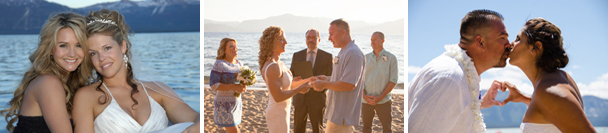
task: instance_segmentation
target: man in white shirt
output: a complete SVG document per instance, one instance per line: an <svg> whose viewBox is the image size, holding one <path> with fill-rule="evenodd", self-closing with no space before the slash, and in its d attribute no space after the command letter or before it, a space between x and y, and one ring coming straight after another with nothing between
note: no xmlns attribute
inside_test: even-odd
<svg viewBox="0 0 608 133"><path fill-rule="evenodd" d="M454 132L485 132L485 125L480 110L482 108L488 108L494 105L503 106L501 102L494 100L500 85L496 80L486 94L481 98L479 88L480 74L489 69L495 67L505 67L510 45L507 38L508 34L504 24L502 15L494 11L482 9L469 12L461 21L460 32L461 37L457 45L445 45L446 52L431 61L421 69L409 84L408 91L408 132L424 133L431 132L435 133Z"/></svg>

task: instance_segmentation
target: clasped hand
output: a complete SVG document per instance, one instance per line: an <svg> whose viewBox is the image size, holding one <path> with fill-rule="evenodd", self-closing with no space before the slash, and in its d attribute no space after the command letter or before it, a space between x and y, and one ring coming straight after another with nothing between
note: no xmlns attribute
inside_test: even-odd
<svg viewBox="0 0 608 133"><path fill-rule="evenodd" d="M330 80L324 75L319 75L317 76L313 76L317 79L316 80L310 83L310 84L315 91L323 91L325 87L324 87L326 82Z"/></svg>

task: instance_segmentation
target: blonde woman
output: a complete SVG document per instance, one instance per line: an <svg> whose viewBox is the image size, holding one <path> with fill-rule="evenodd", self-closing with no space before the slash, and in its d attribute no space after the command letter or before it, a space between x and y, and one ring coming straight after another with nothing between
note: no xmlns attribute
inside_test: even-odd
<svg viewBox="0 0 608 133"><path fill-rule="evenodd" d="M43 26L39 37L40 41L36 50L29 57L32 64L24 75L9 104L10 108L1 111L7 122L7 131L12 132L72 132L72 126L70 123L70 116L72 105L72 100L76 89L86 85L91 77L91 70L89 66L89 60L86 60L87 56L84 52L88 50L86 41L86 25L84 17L74 13L59 13L48 20ZM16 127L12 125L18 120Z"/></svg>
<svg viewBox="0 0 608 133"><path fill-rule="evenodd" d="M237 125L241 123L242 109L242 98L234 96L235 92L241 93L246 90L246 86L239 84L234 84L236 81L235 73L238 73L243 66L241 62L236 59L238 50L236 40L229 38L223 38L220 42L220 46L217 53L216 61L210 74L210 84L212 89L216 91L216 96L214 100L214 123L219 126L224 127L228 133L237 133L239 130Z"/></svg>
<svg viewBox="0 0 608 133"><path fill-rule="evenodd" d="M125 22L124 16L117 11L112 11L105 9L90 13L87 17L87 31L90 59L96 71L97 78L95 82L78 90L75 96L73 114L75 126L75 132L81 132L86 133L95 132L99 133L108 132L124 133L139 132L148 132L161 130L167 127L169 120L173 123L180 123L195 122L185 131L190 132L198 132L200 127L200 114L190 107L178 97L172 97L171 93L166 91L173 91L171 88L164 89L167 85L163 83L151 82L144 82L134 77L133 68L129 60L132 57L131 52L131 43L128 37L129 27ZM182 132L183 130L173 131L174 132Z"/></svg>
<svg viewBox="0 0 608 133"><path fill-rule="evenodd" d="M298 79L294 80L293 76L291 72L280 59L280 54L285 52L285 47L287 43L285 37L283 30L277 26L270 26L264 30L263 34L259 41L260 46L259 59L259 64L261 66L261 73L270 93L268 104L266 111L266 117L269 133L285 133L289 132L289 116L291 105L291 97L298 93L307 93L310 87L307 83L312 80L317 80L313 77L304 80Z"/></svg>

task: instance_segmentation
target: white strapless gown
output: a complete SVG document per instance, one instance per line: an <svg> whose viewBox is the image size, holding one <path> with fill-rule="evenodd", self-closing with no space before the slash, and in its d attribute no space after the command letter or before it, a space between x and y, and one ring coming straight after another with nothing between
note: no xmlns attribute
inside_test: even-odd
<svg viewBox="0 0 608 133"><path fill-rule="evenodd" d="M289 133L290 117L289 117L291 106L291 98L285 100L280 102L275 102L275 101L270 93L269 96L268 105L266 111L266 119L269 133ZM292 80L293 78L290 71L283 66L279 65L283 71L283 76L281 79L282 86L282 90L289 90L291 85ZM274 62L268 65L267 65L264 72L267 72L268 66L275 64ZM267 73L264 73L265 78Z"/></svg>
<svg viewBox="0 0 608 133"><path fill-rule="evenodd" d="M561 132L555 125L551 124L546 124L528 123L522 123L520 126L520 131L521 129L522 133L561 133Z"/></svg>
<svg viewBox="0 0 608 133"><path fill-rule="evenodd" d="M168 125L168 118L164 109L164 108L148 95L146 89L144 89L150 103L151 111L150 115L144 124L140 125L138 122L125 112L121 108L115 100L112 95L109 89L106 87L107 92L109 93L112 98L109 105L98 115L94 121L94 129L96 133L143 133L160 130L166 128Z"/></svg>

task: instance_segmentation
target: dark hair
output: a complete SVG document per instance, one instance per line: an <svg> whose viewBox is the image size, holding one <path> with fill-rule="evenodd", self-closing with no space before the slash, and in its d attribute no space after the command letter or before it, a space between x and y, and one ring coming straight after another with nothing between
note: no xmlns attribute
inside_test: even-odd
<svg viewBox="0 0 608 133"><path fill-rule="evenodd" d="M539 41L542 43L543 51L540 57L536 63L536 66L547 72L555 72L559 68L563 68L569 63L569 59L563 47L563 41L559 27L548 21L542 18L534 18L527 21L524 27L524 32L528 39L527 43L537 49L536 45L533 44Z"/></svg>
<svg viewBox="0 0 608 133"><path fill-rule="evenodd" d="M347 34L350 34L350 28L348 22L347 23L344 19L340 18L340 19L333 20L330 24L331 25L335 25L339 27L341 29L345 30Z"/></svg>
<svg viewBox="0 0 608 133"><path fill-rule="evenodd" d="M461 20L460 33L460 39L466 43L470 43L471 39L466 37L474 36L478 34L482 31L481 29L487 28L493 26L491 22L498 19L503 20L504 20L503 16L497 12L491 10L483 9L479 9L470 12L466 14L464 18Z"/></svg>
<svg viewBox="0 0 608 133"><path fill-rule="evenodd" d="M125 22L125 20L122 14L115 10L101 9L103 10L92 12L86 17L87 23L88 21L87 28L88 38L96 34L101 34L110 36L120 45L122 45L122 42L125 41L127 46L125 47L127 48L125 54L128 58L132 58L130 49L131 47L131 43L128 37L130 35L129 30L130 30L129 26ZM132 108L139 103L133 96L134 94L139 92L136 85L133 72L130 62L131 61L127 61L127 82L132 88L131 94L131 98L135 103L131 106ZM100 73L96 71L97 78L96 80L101 82L96 88L97 91L100 91L105 95L103 96L99 98L100 104L105 104L108 100L106 93L100 89L103 82L103 77ZM106 100L101 100L102 97Z"/></svg>

